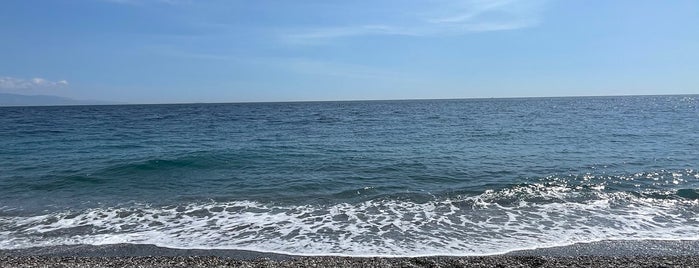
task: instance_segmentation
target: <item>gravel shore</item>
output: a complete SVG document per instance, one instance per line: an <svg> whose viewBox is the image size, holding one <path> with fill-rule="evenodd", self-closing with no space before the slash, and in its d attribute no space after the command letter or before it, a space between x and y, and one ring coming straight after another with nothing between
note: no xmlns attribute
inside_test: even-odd
<svg viewBox="0 0 699 268"><path fill-rule="evenodd" d="M1 256L0 261L0 266L5 267L142 267L147 268L154 267L616 267L699 267L699 257L609 257L589 256L567 257L522 256L451 257L386 258L320 257L304 257L281 260L260 259L252 260L241 260L223 257L185 256L171 257L61 257L38 256Z"/></svg>
<svg viewBox="0 0 699 268"><path fill-rule="evenodd" d="M699 241L603 241L591 243L581 243L568 246L510 252L504 255L463 257L425 257L403 258L369 257L345 257L329 256L309 257L236 250L199 250L175 249L146 245L119 244L98 246L86 245L42 247L13 250L0 250L0 267L194 267L616 267L699 267Z"/></svg>

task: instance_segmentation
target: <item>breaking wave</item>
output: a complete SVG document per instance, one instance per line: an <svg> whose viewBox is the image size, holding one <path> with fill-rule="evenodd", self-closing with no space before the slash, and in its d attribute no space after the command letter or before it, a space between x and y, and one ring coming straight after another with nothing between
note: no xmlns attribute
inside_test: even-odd
<svg viewBox="0 0 699 268"><path fill-rule="evenodd" d="M538 183L513 186L469 196L434 197L428 200L415 201L408 198L380 198L354 203L301 205L297 206L252 201L204 202L158 207L145 204L59 212L32 216L2 214L0 218L0 248L6 249L69 244L101 244L124 243L149 244L175 248L219 249L239 249L305 255L397 256L446 255L482 255L503 253L509 251L611 239L699 239L699 200L696 189L650 192L606 191L601 184L586 187Z"/></svg>

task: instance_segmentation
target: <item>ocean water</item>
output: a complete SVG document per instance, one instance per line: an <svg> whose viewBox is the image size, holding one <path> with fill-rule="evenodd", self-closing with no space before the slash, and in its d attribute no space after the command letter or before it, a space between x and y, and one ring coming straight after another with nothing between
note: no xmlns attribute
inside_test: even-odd
<svg viewBox="0 0 699 268"><path fill-rule="evenodd" d="M69 244L136 243L178 248L241 249L309 255L393 256L441 255L479 255L608 239L699 239L699 96L632 96L606 97L280 103L30 107L0 107L0 249Z"/></svg>

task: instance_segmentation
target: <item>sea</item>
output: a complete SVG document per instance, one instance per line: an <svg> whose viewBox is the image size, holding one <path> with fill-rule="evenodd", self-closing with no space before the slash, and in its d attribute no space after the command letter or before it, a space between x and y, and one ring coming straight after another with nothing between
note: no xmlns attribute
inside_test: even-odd
<svg viewBox="0 0 699 268"><path fill-rule="evenodd" d="M0 107L0 250L62 245L148 244L179 249L234 249L302 255L375 256L486 255L604 240L699 240L699 95L639 96L373 101L26 107Z"/></svg>

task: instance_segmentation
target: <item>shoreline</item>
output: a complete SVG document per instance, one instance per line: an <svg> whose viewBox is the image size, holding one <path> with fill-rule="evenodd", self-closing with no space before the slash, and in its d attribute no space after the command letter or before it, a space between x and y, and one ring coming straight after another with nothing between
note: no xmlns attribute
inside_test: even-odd
<svg viewBox="0 0 699 268"><path fill-rule="evenodd" d="M212 256L247 260L261 258L275 260L283 260L297 258L332 257L347 258L422 258L445 257L479 257L502 256L546 256L551 257L584 256L614 257L635 256L699 256L699 240L648 240L607 240L576 243L569 245L534 248L509 251L502 253L475 255L441 255L437 254L413 255L347 255L331 253L327 254L303 254L283 253L238 249L185 249L166 247L149 244L134 244L126 243L95 245L84 244L70 245L43 246L17 249L0 249L0 256L40 256L63 257L122 257L173 256Z"/></svg>
<svg viewBox="0 0 699 268"><path fill-rule="evenodd" d="M241 250L211 249L175 249L151 245L127 244L53 246L6 250L0 250L0 267L119 267L128 266L151 267L334 267L462 267L466 266L489 267L633 267L678 267L699 266L699 240L608 240L599 242L581 243L565 246L515 251L499 255L473 256L386 257L309 256L291 255Z"/></svg>

